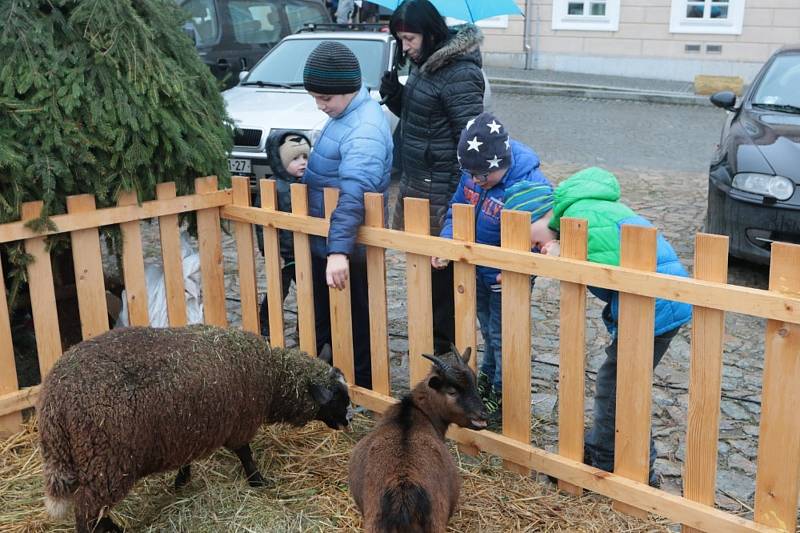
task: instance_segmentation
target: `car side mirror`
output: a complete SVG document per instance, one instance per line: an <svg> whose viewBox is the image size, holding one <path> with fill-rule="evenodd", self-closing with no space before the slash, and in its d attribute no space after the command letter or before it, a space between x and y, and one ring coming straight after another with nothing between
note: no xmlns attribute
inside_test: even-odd
<svg viewBox="0 0 800 533"><path fill-rule="evenodd" d="M735 93L731 91L721 91L714 94L710 97L710 101L717 107L731 111L735 108L737 98Z"/></svg>
<svg viewBox="0 0 800 533"><path fill-rule="evenodd" d="M238 77L240 82L244 81L245 78L249 75L249 71L243 70L239 72Z"/></svg>

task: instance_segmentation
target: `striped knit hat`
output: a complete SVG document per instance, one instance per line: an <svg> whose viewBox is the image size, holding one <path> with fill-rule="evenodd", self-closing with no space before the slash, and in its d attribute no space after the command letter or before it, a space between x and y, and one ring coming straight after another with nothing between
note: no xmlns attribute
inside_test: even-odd
<svg viewBox="0 0 800 533"><path fill-rule="evenodd" d="M323 41L310 54L305 64L303 75L304 86L307 91L327 95L348 94L360 91L362 82L360 66L358 60L350 49L342 43L335 41Z"/></svg>
<svg viewBox="0 0 800 533"><path fill-rule="evenodd" d="M534 183L527 181L520 181L506 189L504 197L504 209L527 211L531 213L531 222L535 222L543 216L553 208L553 189L549 184Z"/></svg>

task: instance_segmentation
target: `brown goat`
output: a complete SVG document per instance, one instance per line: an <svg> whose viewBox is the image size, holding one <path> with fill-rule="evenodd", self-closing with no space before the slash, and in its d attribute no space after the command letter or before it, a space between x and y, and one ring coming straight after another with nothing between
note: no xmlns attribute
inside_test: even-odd
<svg viewBox="0 0 800 533"><path fill-rule="evenodd" d="M468 364L471 351L469 347L461 357L453 346L452 353L437 357L424 355L434 363L432 371L399 403L389 408L373 431L361 440L353 450L349 467L349 483L351 493L364 518L364 527L367 532L394 533L443 533L458 503L461 481L456 465L445 444L445 433L450 423L477 430L486 428L486 412L477 391L475 376Z"/></svg>

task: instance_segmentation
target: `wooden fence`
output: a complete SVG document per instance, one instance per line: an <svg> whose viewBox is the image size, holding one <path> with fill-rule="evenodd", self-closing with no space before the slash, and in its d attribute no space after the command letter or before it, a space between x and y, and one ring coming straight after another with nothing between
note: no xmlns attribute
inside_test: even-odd
<svg viewBox="0 0 800 533"><path fill-rule="evenodd" d="M655 274L655 229L629 226L623 227L621 267L586 263L586 225L582 220L562 220L562 258L529 253L527 213L508 211L502 213L502 247L474 244L474 214L471 206L454 206L454 240L429 237L427 201L405 199L405 231L384 229L382 196L367 194L365 223L357 237L367 248L369 285L373 391L350 385L353 401L381 413L395 401L390 395L385 249L406 253L408 328L411 383L423 378L430 364L419 355L433 351L429 257L433 255L455 261L456 338L460 349L476 345L475 265L487 265L503 270L503 434L454 428L448 433L467 452L483 451L502 457L507 467L519 472L539 471L559 478L561 489L577 494L584 488L610 497L620 511L636 514L652 512L684 525L684 531L794 531L796 526L800 445L800 245L773 244L769 291L727 285L727 237L697 234L694 279ZM37 235L24 222L39 215L41 203L25 204L22 221L0 226L0 244L21 240L34 261L27 270L40 369L44 375L62 353L50 261L45 239L53 233L71 234L83 339L107 331L108 323L98 227L119 223L124 237L123 269L131 324L148 324L140 222L157 217L160 229L169 321L173 325L186 324L178 222L178 214L197 211L205 322L226 327L220 219L232 221L237 244L242 328L259 332L253 224L263 225L272 343L284 345L278 229L294 231L300 348L315 353L314 317L309 236L328 234L328 220L309 217L305 186L292 185L292 213L276 212L275 183L261 180L262 208L251 208L247 178L235 177L232 190L218 191L215 177L197 179L195 195L176 197L174 183L160 184L156 200L137 205L132 195L122 195L118 207L96 210L91 195L69 198L67 214L53 217L57 230ZM765 351L754 520L737 517L714 507L725 311L767 318L764 340ZM652 338L655 297L683 301L694 306L683 497L647 486L652 382ZM619 360L615 472L611 474L583 464L585 327L586 286L592 285L620 291ZM531 447L531 325L530 306L529 275L560 279L559 453ZM19 430L23 410L34 407L39 387L18 388L6 298L0 298L0 432ZM355 383L348 291L331 291L334 361L350 383ZM336 204L336 190L325 194L328 217Z"/></svg>

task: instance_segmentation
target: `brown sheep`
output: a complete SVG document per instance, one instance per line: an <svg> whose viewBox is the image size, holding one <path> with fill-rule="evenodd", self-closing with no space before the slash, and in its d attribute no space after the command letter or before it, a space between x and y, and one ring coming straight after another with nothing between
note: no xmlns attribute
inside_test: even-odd
<svg viewBox="0 0 800 533"><path fill-rule="evenodd" d="M478 394L474 372L468 366L471 350L467 349L461 357L454 347L452 353L438 357L423 355L435 364L428 376L397 404L388 409L373 431L361 440L354 449L350 460L349 477L350 491L364 518L364 527L367 532L394 533L443 533L458 503L461 481L456 465L445 443L445 434L450 423L479 431L487 426L485 409Z"/></svg>
<svg viewBox="0 0 800 533"><path fill-rule="evenodd" d="M73 503L77 533L122 530L105 514L110 507L124 498L136 481L150 474L180 468L174 484L179 487L190 481L190 461L204 457L223 446L237 454L252 487L266 483L252 457L249 443L263 423L284 422L300 426L316 418L339 430L349 424L349 392L340 371L299 351L271 348L262 337L238 330L198 325L180 328L119 328L74 346L62 356L44 381L38 408L41 449L44 458L45 504L52 515L61 517Z"/></svg>

